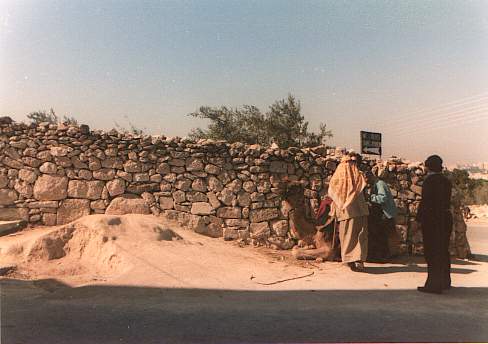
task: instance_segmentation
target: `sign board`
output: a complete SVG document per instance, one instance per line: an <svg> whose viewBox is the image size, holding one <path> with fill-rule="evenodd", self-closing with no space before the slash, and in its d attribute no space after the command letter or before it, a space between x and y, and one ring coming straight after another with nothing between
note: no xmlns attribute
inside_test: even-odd
<svg viewBox="0 0 488 344"><path fill-rule="evenodd" d="M361 154L383 155L382 154L382 146L381 148L382 135L381 133L377 133L362 131L360 132L361 138Z"/></svg>

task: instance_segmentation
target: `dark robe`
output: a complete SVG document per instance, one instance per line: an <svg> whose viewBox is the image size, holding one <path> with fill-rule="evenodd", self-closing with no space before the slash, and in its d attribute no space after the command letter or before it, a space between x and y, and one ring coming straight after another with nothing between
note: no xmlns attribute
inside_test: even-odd
<svg viewBox="0 0 488 344"><path fill-rule="evenodd" d="M370 213L368 219L368 261L373 262L390 258L390 254L388 241L389 233L395 230L395 224L394 219L388 219L384 214L381 205L375 203L371 203L369 209Z"/></svg>
<svg viewBox="0 0 488 344"><path fill-rule="evenodd" d="M450 205L452 186L451 182L443 174L435 173L428 176L423 183L422 194L422 198L417 215L417 221L421 223L424 247L424 254L428 267L428 277L424 287L437 291L451 287L450 270L450 265L449 242L452 229L452 215L450 211Z"/></svg>

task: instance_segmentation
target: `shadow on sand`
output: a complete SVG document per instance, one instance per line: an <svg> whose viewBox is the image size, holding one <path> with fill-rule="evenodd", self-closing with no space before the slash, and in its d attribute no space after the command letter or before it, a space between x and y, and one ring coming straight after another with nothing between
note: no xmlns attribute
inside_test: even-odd
<svg viewBox="0 0 488 344"><path fill-rule="evenodd" d="M442 295L421 294L414 290L319 290L253 291L202 289L157 288L133 286L94 285L72 288L55 280L24 281L4 279L0 281L2 289L2 343L241 343L352 342L356 341L371 342L455 342L459 341L468 342L486 341L488 337L488 314L488 288L455 288Z"/></svg>

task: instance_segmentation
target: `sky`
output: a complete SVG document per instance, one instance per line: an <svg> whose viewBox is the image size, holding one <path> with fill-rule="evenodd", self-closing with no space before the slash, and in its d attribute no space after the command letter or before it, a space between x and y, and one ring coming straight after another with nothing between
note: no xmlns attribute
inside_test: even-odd
<svg viewBox="0 0 488 344"><path fill-rule="evenodd" d="M365 130L383 133L383 156L396 155L418 162L433 153L441 155L448 164L488 161L488 1L288 1L284 0L234 1L102 1L0 0L0 115L7 115L18 121L26 121L26 113L54 108L58 115L70 115L96 129L112 129L116 124L128 126L129 122L151 134L170 136L185 136L192 128L207 125L204 121L186 116L203 105L240 107L245 104L256 105L264 112L274 101L284 98L290 93L300 100L303 114L315 130L322 121L334 132L329 144L359 150L359 131Z"/></svg>

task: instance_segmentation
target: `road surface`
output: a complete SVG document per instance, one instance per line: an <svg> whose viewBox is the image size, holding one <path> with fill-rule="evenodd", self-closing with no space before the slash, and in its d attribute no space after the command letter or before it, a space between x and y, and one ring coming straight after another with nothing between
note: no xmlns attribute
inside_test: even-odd
<svg viewBox="0 0 488 344"><path fill-rule="evenodd" d="M258 290L176 289L95 285L73 288L54 280L29 281L3 280L1 284L1 343L267 343L383 341L424 342L488 342L488 240L488 225L476 225L469 228L470 243L477 259L470 261L455 261L456 272L453 277L456 287L442 295L429 295L418 293L413 282L405 281L405 288L393 289L358 289L353 278L342 289L324 290ZM368 278L384 280L386 286L390 273L371 273ZM411 274L413 269L406 265L391 270L393 274L402 274L403 268ZM417 269L426 269L424 265Z"/></svg>

